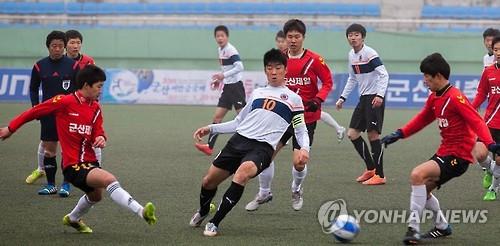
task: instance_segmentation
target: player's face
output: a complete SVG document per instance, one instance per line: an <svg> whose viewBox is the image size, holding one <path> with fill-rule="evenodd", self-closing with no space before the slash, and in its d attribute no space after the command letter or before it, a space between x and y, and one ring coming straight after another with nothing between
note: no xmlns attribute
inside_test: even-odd
<svg viewBox="0 0 500 246"><path fill-rule="evenodd" d="M500 42L497 42L493 47L493 53L495 57L497 62L500 61Z"/></svg>
<svg viewBox="0 0 500 246"><path fill-rule="evenodd" d="M424 85L426 85L429 89L430 90L434 92L438 91L443 86L442 79L441 81L442 76L439 74L433 76L429 74L424 74Z"/></svg>
<svg viewBox="0 0 500 246"><path fill-rule="evenodd" d="M285 38L277 37L275 41L276 41L276 45L277 49L281 50L285 50L287 47L286 39Z"/></svg>
<svg viewBox="0 0 500 246"><path fill-rule="evenodd" d="M84 89L86 93L86 96L90 99L96 100L97 99L100 97L102 90L102 89L104 82L100 81L100 82L95 83L91 86L90 86L87 84L85 84Z"/></svg>
<svg viewBox="0 0 500 246"><path fill-rule="evenodd" d="M290 52L293 53L298 53L302 52L303 46L304 36L303 34L295 30L291 30L286 33L286 42Z"/></svg>
<svg viewBox="0 0 500 246"><path fill-rule="evenodd" d="M361 33L359 32L350 32L349 34L348 32L347 38L350 46L354 48L353 49L357 51L361 49L363 45L364 41L364 40Z"/></svg>
<svg viewBox="0 0 500 246"><path fill-rule="evenodd" d="M215 39L219 47L223 47L227 44L228 40L228 37L224 31L217 31L215 34Z"/></svg>
<svg viewBox="0 0 500 246"><path fill-rule="evenodd" d="M494 37L492 36L488 36L484 38L484 45L485 47L488 51L490 54L492 51L492 49L491 44Z"/></svg>
<svg viewBox="0 0 500 246"><path fill-rule="evenodd" d="M64 54L64 42L63 40L55 39L50 42L48 49L50 58L54 59L56 60L61 58Z"/></svg>
<svg viewBox="0 0 500 246"><path fill-rule="evenodd" d="M66 51L68 56L73 58L77 57L80 52L82 45L82 43L80 39L79 38L75 38L73 39L69 39L66 47Z"/></svg>
<svg viewBox="0 0 500 246"><path fill-rule="evenodd" d="M280 86L284 85L285 81L286 68L283 64L275 62L274 63L270 63L265 66L265 73L267 77L269 85L274 86Z"/></svg>

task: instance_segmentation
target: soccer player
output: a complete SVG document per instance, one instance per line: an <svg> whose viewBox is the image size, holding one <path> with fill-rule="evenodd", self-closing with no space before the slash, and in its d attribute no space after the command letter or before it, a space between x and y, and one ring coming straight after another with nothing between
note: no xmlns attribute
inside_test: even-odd
<svg viewBox="0 0 500 246"><path fill-rule="evenodd" d="M224 84L222 93L219 99L213 119L214 124L220 123L229 110L234 106L236 112L239 113L246 104L246 98L244 86L242 80L242 72L244 68L241 59L237 50L233 45L229 43L229 31L227 27L223 25L219 25L214 30L214 36L218 46L219 59L222 71L213 75L211 87L214 88L219 88L221 82ZM207 155L211 155L217 138L217 134L210 134L208 140L208 144L195 143L196 148Z"/></svg>
<svg viewBox="0 0 500 246"><path fill-rule="evenodd" d="M486 123L493 138L496 142L500 142L500 115L497 115L500 101L500 77L500 65L498 61L500 57L500 36L496 36L491 43L496 62L493 64L485 68L482 75L478 86L476 95L471 105L477 110L487 97L488 99L488 103L484 117ZM483 156L476 157L478 160L479 164L486 169L486 176L489 182L482 180L487 183L485 184L487 191L483 198L486 201L492 201L496 200L496 190L498 187L500 180L500 156L495 156L495 162L487 161L479 161L489 158L488 153L489 152L482 150ZM484 145L481 144L483 149L485 149ZM493 177L493 183L492 180L492 175Z"/></svg>
<svg viewBox="0 0 500 246"><path fill-rule="evenodd" d="M416 116L400 129L384 137L382 141L386 146L402 138L407 138L416 133L437 119L442 141L436 153L427 161L414 168L410 175L411 189L410 206L411 214L409 218L409 228L403 240L404 244L417 244L421 240L419 223L425 207L435 213L435 227L421 237L426 238L435 238L448 236L452 233L451 229L439 206L439 202L432 192L435 188L439 188L451 179L462 175L473 162L472 149L476 141L476 134L493 153L500 151L500 146L494 142L485 123L460 90L449 83L450 67L444 58L437 52L426 57L420 64L420 69L424 76L424 82L431 92L424 107Z"/></svg>
<svg viewBox="0 0 500 246"><path fill-rule="evenodd" d="M483 42L485 47L487 51L487 55L486 53L483 58L483 62L484 68L485 68L495 63L496 59L494 54L493 51L491 43L494 37L500 35L500 31L498 29L492 28L487 28L483 33Z"/></svg>
<svg viewBox="0 0 500 246"><path fill-rule="evenodd" d="M291 19L284 24L283 30L286 36L288 49L284 52L288 55L286 81L287 87L299 95L302 99L305 109L305 120L310 141L309 144L312 145L315 128L321 114L321 105L327 97L331 90L333 83L331 72L323 58L319 55L308 49L303 48L303 43L305 38L306 28L305 24L299 19ZM246 205L245 209L249 211L255 211L260 205L272 200L271 184L274 176L274 160L268 169L264 170L259 176L259 191L255 198ZM293 180L291 185L292 197L292 208L297 211L302 209L303 203L303 188L302 184L307 174L307 163L298 162L294 157L293 161L292 174ZM288 130L283 135L278 144L274 156L283 148L291 137L292 139L294 154L303 146L298 144L296 137L293 138L293 128L291 125ZM318 80L322 80L322 87L318 90Z"/></svg>
<svg viewBox="0 0 500 246"><path fill-rule="evenodd" d="M352 115L347 135L352 142L356 150L364 161L367 169L355 180L365 185L381 185L386 183L386 178L383 169L383 151L380 139L384 117L385 101L384 99L389 79L388 74L377 52L363 42L366 37L366 30L361 24L352 24L346 30L346 35L348 42L353 49L349 53L348 57L349 63L349 76L345 87L340 97L336 103L337 110L341 109L348 96L357 84L360 96L359 101ZM361 134L360 133L366 131L371 148L371 152Z"/></svg>
<svg viewBox="0 0 500 246"><path fill-rule="evenodd" d="M280 50L281 51L286 51L286 50L288 47L286 42L286 38L284 32L281 30L279 30L276 34L275 38L276 48Z"/></svg>
<svg viewBox="0 0 500 246"><path fill-rule="evenodd" d="M151 202L144 207L132 198L130 194L122 188L114 175L100 167L92 147L105 148L107 139L103 127L103 118L100 105L97 101L102 89L103 84L106 79L104 71L93 65L88 65L80 71L76 79L77 91L68 95L58 95L37 105L14 118L7 127L0 128L0 139L5 140L18 130L22 125L37 118L52 115L56 118L58 135L60 140L63 158L63 172L66 179L85 193L71 212L63 217L63 224L74 228L80 233L91 233L92 229L85 224L81 219L90 209L94 205L102 199L102 193L106 191L114 202L126 208L145 220L149 224L156 224L155 207Z"/></svg>
<svg viewBox="0 0 500 246"><path fill-rule="evenodd" d="M64 51L66 43L66 37L64 32L58 31L53 31L46 37L46 47L48 48L49 56L38 61L34 64L31 75L30 88L30 98L33 107L40 103L39 92L40 85L42 88L42 101L47 100L59 94L68 94L76 90L75 81L75 76L79 70L78 63L64 55ZM38 151L39 155L39 166L26 180L27 183L32 183L45 173L47 180L47 185L43 186L38 192L39 195L49 195L58 193L55 184L55 178L57 167L56 155L58 138L55 119L53 115L47 115L40 118L41 128L41 147ZM70 188L69 183L63 182L59 191L60 197L68 197ZM43 170L40 166L41 153L43 153Z"/></svg>
<svg viewBox="0 0 500 246"><path fill-rule="evenodd" d="M264 70L268 80L268 85L263 88L258 88L253 92L251 100L236 117L234 120L219 124L213 124L197 129L193 136L198 142L204 136L210 133L235 133L213 162L203 180L200 195L200 207L190 220L189 224L194 227L200 226L203 220L208 216L210 203L216 193L218 185L233 174L232 183L223 196L215 215L206 225L203 234L211 237L217 235L220 222L237 203L241 197L247 182L268 167L272 160L273 154L281 137L290 126L292 127L298 143L295 157L297 161L305 165L309 157L309 140L304 115L304 108L301 98L285 86L285 77L287 69L287 59L283 53L276 49L272 49L264 54Z"/></svg>

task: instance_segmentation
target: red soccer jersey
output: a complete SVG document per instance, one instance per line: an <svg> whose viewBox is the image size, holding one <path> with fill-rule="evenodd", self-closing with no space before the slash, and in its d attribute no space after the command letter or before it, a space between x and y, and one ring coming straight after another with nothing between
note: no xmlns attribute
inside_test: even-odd
<svg viewBox="0 0 500 246"><path fill-rule="evenodd" d="M35 106L19 115L10 122L9 127L10 131L14 132L20 128L23 124L37 118L51 114L55 115L58 135L62 151L63 169L74 164L85 162L93 162L97 161L92 145L96 137L105 135L103 127L103 119L99 103L95 101L89 101L82 97L78 91L68 95L59 95L42 103Z"/></svg>
<svg viewBox="0 0 500 246"><path fill-rule="evenodd" d="M301 96L304 103L316 97L318 97L325 101L332 88L333 82L332 76L330 70L322 57L311 51L306 49L300 58L288 58L287 66L286 83L287 87ZM320 119L321 113L321 108L314 112L306 112L304 113L306 123L311 123ZM322 86L320 90L318 88L318 79L322 81Z"/></svg>
<svg viewBox="0 0 500 246"><path fill-rule="evenodd" d="M480 81L477 90L476 96L472 102L472 106L477 109L484 101L488 96L488 102L484 117L484 119L489 128L500 129L500 67L499 63L495 63L484 70Z"/></svg>
<svg viewBox="0 0 500 246"><path fill-rule="evenodd" d="M422 129L436 119L439 127L442 140L436 154L442 156L451 155L473 162L473 158L471 152L476 141L476 135L487 145L494 142L485 123L476 110L472 107L467 98L463 95L459 89L449 85L445 91L439 96L434 92L430 94L423 109L410 121L405 126L401 128L404 138L408 137Z"/></svg>
<svg viewBox="0 0 500 246"><path fill-rule="evenodd" d="M81 54L78 59L77 59L80 70L82 70L85 66L90 65L95 65L95 63L92 57L89 56L84 54Z"/></svg>

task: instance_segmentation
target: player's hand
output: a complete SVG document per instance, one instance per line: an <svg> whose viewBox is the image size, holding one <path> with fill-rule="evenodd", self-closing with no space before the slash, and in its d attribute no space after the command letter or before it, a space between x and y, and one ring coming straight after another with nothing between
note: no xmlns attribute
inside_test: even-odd
<svg viewBox="0 0 500 246"><path fill-rule="evenodd" d="M91 145L95 148L102 148L106 147L106 140L103 136L99 136L97 137L96 137L93 144Z"/></svg>
<svg viewBox="0 0 500 246"><path fill-rule="evenodd" d="M299 149L301 150L294 150L294 157L297 163L301 165L304 165L308 163L309 159L309 153L308 151L304 149Z"/></svg>
<svg viewBox="0 0 500 246"><path fill-rule="evenodd" d="M343 102L344 104L345 100L341 98L339 98L336 103L336 109L339 110L343 107Z"/></svg>
<svg viewBox="0 0 500 246"><path fill-rule="evenodd" d="M212 77L213 82L214 80L220 82L222 82L224 78L224 74L222 73L216 73L218 74L214 74Z"/></svg>
<svg viewBox="0 0 500 246"><path fill-rule="evenodd" d="M214 81L213 79L210 85L211 89L214 90L218 89L220 86L220 81L214 79Z"/></svg>
<svg viewBox="0 0 500 246"><path fill-rule="evenodd" d="M9 129L8 127L2 127L4 128L0 128L0 139L4 140L8 138L13 134Z"/></svg>
<svg viewBox="0 0 500 246"><path fill-rule="evenodd" d="M494 154L499 155L500 153L500 144L496 143L493 143L488 145L488 150Z"/></svg>
<svg viewBox="0 0 500 246"><path fill-rule="evenodd" d="M381 106L383 102L384 99L378 96L375 96L372 101L372 108L376 108Z"/></svg>
<svg viewBox="0 0 500 246"><path fill-rule="evenodd" d="M321 107L321 103L324 101L321 98L317 97L314 98L306 102L305 103L305 111L308 112L315 112Z"/></svg>
<svg viewBox="0 0 500 246"><path fill-rule="evenodd" d="M198 129L194 132L193 137L196 141L201 142L203 137L209 134L210 132L210 128L207 126L206 126Z"/></svg>
<svg viewBox="0 0 500 246"><path fill-rule="evenodd" d="M381 142L387 147L388 145L393 143L397 141L402 138L403 138L403 134L401 130L399 129L394 132L382 138Z"/></svg>

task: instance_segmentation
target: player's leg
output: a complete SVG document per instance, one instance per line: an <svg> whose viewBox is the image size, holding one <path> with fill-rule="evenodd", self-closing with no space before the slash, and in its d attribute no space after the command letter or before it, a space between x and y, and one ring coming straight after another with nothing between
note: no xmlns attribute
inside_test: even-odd
<svg viewBox="0 0 500 246"><path fill-rule="evenodd" d="M63 217L63 224L75 228L78 232L83 233L93 233L92 229L83 222L82 217L98 202L102 199L103 188L99 188L97 189L93 189L93 191L89 191L80 198L76 205L70 213Z"/></svg>
<svg viewBox="0 0 500 246"><path fill-rule="evenodd" d="M321 111L321 117L320 119L327 124L327 125L336 129L336 133L338 142L341 142L343 139L345 135L346 131L345 127L341 126L330 114L324 111Z"/></svg>
<svg viewBox="0 0 500 246"><path fill-rule="evenodd" d="M434 228L433 228L425 234L421 238L435 238L447 236L452 234L452 230L441 209L438 199L431 193L429 193L425 206L425 208L433 212L434 220Z"/></svg>
<svg viewBox="0 0 500 246"><path fill-rule="evenodd" d="M477 141L472 151L472 154L477 161L479 165L483 168L484 174L482 182L483 188L488 189L491 185L492 181L492 177L491 166L493 159L490 157L489 152L484 144L484 143Z"/></svg>
<svg viewBox="0 0 500 246"><path fill-rule="evenodd" d="M57 169L58 164L56 159L57 147L57 142L53 141L42 141L42 145L44 149L44 167L46 175L47 180L47 184L41 188L38 192L39 195L49 195L57 193L57 188L55 185L55 177Z"/></svg>
<svg viewBox="0 0 500 246"><path fill-rule="evenodd" d="M292 208L296 211L302 210L303 202L303 187L302 183L307 175L307 164L299 162L297 157L300 147L297 142L294 135L292 139L293 147L293 161L292 174L293 180L291 185L292 197ZM316 122L306 124L308 132L309 138L309 143L311 147L314 139L314 134L316 126Z"/></svg>
<svg viewBox="0 0 500 246"><path fill-rule="evenodd" d="M495 160L496 161L492 163L490 168L492 175L493 179L491 184L483 198L484 201L495 201L497 197L498 188L500 184L500 157L496 155Z"/></svg>
<svg viewBox="0 0 500 246"><path fill-rule="evenodd" d="M386 179L384 175L383 162L383 147L380 139L380 135L382 130L385 105L383 102L382 105L376 108L370 107L365 108L365 116L368 122L367 127L367 133L371 148L372 159L375 165L375 174L372 178L362 183L368 185L381 185L386 183ZM371 97L369 97L371 102L375 96L375 95Z"/></svg>
<svg viewBox="0 0 500 246"><path fill-rule="evenodd" d="M42 145L42 142L40 141L37 152L37 164L38 164L36 169L32 171L32 172L25 180L27 184L31 184L33 183L41 177L45 175L44 164L44 149Z"/></svg>

